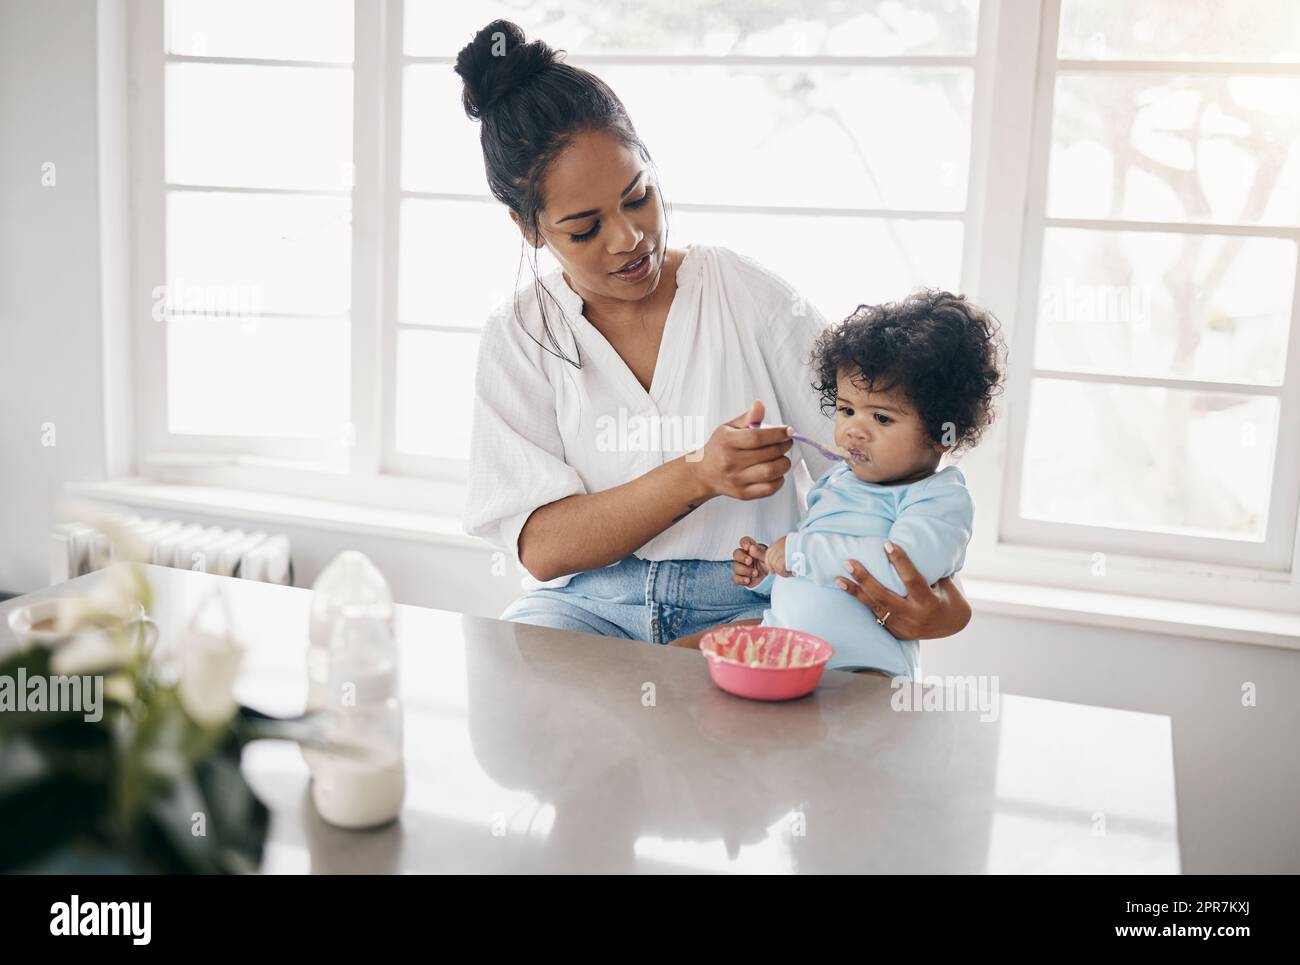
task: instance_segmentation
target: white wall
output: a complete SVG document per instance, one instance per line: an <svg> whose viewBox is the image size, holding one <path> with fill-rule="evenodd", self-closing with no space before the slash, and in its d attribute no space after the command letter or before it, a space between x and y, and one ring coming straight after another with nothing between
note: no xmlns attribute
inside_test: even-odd
<svg viewBox="0 0 1300 965"><path fill-rule="evenodd" d="M122 4L77 0L0 0L0 592L21 592L44 586L47 570L45 537L52 525L52 497L66 481L98 480L123 469L122 454L130 451L130 440L121 427L129 353L104 351L105 340L120 341L126 328L122 310L125 200L124 132L119 125L100 139L100 78L124 90L126 56ZM42 186L43 164L54 164L54 186ZM105 414L105 384L115 385L110 415ZM106 240L108 274L101 273L101 238ZM119 96L106 99L107 104L123 102Z"/></svg>

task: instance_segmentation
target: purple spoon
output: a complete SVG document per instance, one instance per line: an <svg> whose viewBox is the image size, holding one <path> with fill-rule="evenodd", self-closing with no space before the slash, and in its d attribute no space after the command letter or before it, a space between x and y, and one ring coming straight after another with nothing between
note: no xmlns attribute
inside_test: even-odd
<svg viewBox="0 0 1300 965"><path fill-rule="evenodd" d="M828 458L836 460L848 462L849 458L842 454L827 448L814 440L796 432L790 437L796 440L804 443L810 445ZM750 423L749 428L763 428L774 427L765 423Z"/></svg>

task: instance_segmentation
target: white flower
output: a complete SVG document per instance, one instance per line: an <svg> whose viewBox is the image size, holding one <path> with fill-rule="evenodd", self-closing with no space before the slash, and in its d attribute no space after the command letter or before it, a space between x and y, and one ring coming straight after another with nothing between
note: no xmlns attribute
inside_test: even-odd
<svg viewBox="0 0 1300 965"><path fill-rule="evenodd" d="M85 630L78 633L52 653L50 665L51 672L57 675L72 676L106 673L119 669L126 665L131 655L131 646L127 640L102 630Z"/></svg>
<svg viewBox="0 0 1300 965"><path fill-rule="evenodd" d="M136 699L136 691L133 679L129 674L119 673L108 676L104 683L104 696L126 706Z"/></svg>
<svg viewBox="0 0 1300 965"><path fill-rule="evenodd" d="M72 634L84 629L115 628L131 623L143 615L143 608L132 573L126 565L116 564L100 571L100 580L88 593L65 596L58 599L55 625L59 631Z"/></svg>
<svg viewBox="0 0 1300 965"><path fill-rule="evenodd" d="M237 705L233 695L233 687L243 656L242 646L232 638L191 627L182 633L177 643L180 665L178 692L182 705L191 718L203 726L217 726L227 721L235 711Z"/></svg>

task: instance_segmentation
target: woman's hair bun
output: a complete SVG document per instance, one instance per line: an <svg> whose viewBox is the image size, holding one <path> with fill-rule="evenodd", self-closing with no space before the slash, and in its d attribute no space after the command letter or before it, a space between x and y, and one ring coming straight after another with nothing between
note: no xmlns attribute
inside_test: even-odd
<svg viewBox="0 0 1300 965"><path fill-rule="evenodd" d="M558 60L557 52L539 39L527 43L522 28L510 21L499 18L479 30L472 41L459 52L454 70L464 82L462 100L466 114L472 119L479 119L490 111L497 101Z"/></svg>

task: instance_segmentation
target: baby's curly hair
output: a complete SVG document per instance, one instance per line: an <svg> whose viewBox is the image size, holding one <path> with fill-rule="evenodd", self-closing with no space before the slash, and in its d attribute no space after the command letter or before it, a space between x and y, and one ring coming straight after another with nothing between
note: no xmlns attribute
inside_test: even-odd
<svg viewBox="0 0 1300 965"><path fill-rule="evenodd" d="M900 301L876 305L861 305L847 318L823 331L814 345L812 363L816 377L813 388L821 394L821 409L833 416L838 400L837 376L843 369L870 391L900 390L915 408L933 442L945 442L945 429L955 451L972 448L995 416L993 399L1001 391L1005 354L999 323L991 314L961 297L942 290L917 290Z"/></svg>

